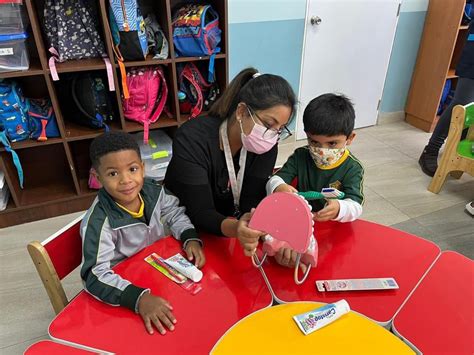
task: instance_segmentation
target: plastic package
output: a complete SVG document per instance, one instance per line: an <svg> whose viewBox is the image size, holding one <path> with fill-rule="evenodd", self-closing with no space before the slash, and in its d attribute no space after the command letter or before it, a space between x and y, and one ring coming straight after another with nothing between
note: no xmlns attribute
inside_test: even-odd
<svg viewBox="0 0 474 355"><path fill-rule="evenodd" d="M26 46L26 38L28 37L26 33L21 33L17 34L5 35L0 35L0 72L16 71L23 70L27 70L29 67L29 63L28 52Z"/></svg>
<svg viewBox="0 0 474 355"><path fill-rule="evenodd" d="M26 29L29 23L27 14L23 5L18 3L2 3L0 6L0 35L9 34L16 34L26 32Z"/></svg>
<svg viewBox="0 0 474 355"><path fill-rule="evenodd" d="M167 168L172 157L172 140L163 130L153 130L155 131L150 131L148 144L143 144L143 133L141 132L135 135L135 139L139 145L140 149L141 157L145 165L145 176L151 178L158 180L163 180L165 176Z"/></svg>

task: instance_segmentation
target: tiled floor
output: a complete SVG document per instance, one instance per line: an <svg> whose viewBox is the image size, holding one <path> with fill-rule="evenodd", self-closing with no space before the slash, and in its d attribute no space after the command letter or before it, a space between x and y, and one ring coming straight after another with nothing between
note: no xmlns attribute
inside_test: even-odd
<svg viewBox="0 0 474 355"><path fill-rule="evenodd" d="M465 213L464 206L469 201L474 200L474 178L465 175L459 180L449 179L438 195L430 193L426 189L430 179L419 170L417 163L418 156L430 135L420 131L401 121L391 121L373 127L357 130L357 136L351 148L352 152L365 164L365 193L366 199L363 218L406 231L436 242L443 249L454 250L474 259L474 218ZM80 214L73 214L0 230L0 354L20 354L30 344L47 337L47 327L54 315L46 294L26 250L26 244L32 240L42 240ZM77 271L66 279L65 284L69 298L82 288ZM282 164L296 147L305 143L301 142L281 145L278 164Z"/></svg>

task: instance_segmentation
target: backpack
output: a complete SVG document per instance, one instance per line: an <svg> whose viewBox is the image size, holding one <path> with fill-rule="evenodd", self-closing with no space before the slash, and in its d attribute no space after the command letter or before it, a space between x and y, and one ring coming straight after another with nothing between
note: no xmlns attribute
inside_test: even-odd
<svg viewBox="0 0 474 355"><path fill-rule="evenodd" d="M136 0L110 0L110 8L109 15L110 27L114 44L118 53L124 60L144 60L148 52L148 48L145 27L145 23Z"/></svg>
<svg viewBox="0 0 474 355"><path fill-rule="evenodd" d="M105 87L105 76L100 72L93 72L74 74L63 81L63 85L58 92L66 112L63 116L81 125L87 126L91 128L104 128L108 131L107 121L113 121L114 115L114 111L112 105L112 100L109 93Z"/></svg>
<svg viewBox="0 0 474 355"><path fill-rule="evenodd" d="M186 99L180 101L180 110L183 114L190 112L189 120L196 117L204 110L207 111L217 98L219 94L219 89L214 79L210 82L207 82L199 69L193 62L191 62L184 64L178 64L177 71L178 69L178 83L180 91L185 94Z"/></svg>
<svg viewBox="0 0 474 355"><path fill-rule="evenodd" d="M168 95L168 90L166 81L164 77L163 70L158 66L146 66L148 67L131 68L127 74L127 84L130 94L129 100L124 98L122 103L124 115L127 119L138 122L144 125L144 143L148 144L149 124L156 122L165 108Z"/></svg>
<svg viewBox="0 0 474 355"><path fill-rule="evenodd" d="M173 39L175 48L180 56L210 56L220 51L219 45L221 38L221 31L219 28L219 15L210 5L186 4L175 12L172 22L173 34Z"/></svg>
<svg viewBox="0 0 474 355"><path fill-rule="evenodd" d="M45 141L49 138L59 137L60 135L52 105L50 99L30 99L30 104L28 114L29 119L30 137L32 139L36 139L39 141Z"/></svg>
<svg viewBox="0 0 474 355"><path fill-rule="evenodd" d="M23 95L21 89L15 81L0 81L0 131L4 131L9 141L14 142L21 141L27 139L29 135L28 115L29 101Z"/></svg>
<svg viewBox="0 0 474 355"><path fill-rule="evenodd" d="M124 99L129 99L129 93L126 81L126 73L123 61L145 60L148 53L148 48L147 37L145 29L145 23L136 0L110 0L109 23L112 38L114 45L114 50L121 74Z"/></svg>
<svg viewBox="0 0 474 355"><path fill-rule="evenodd" d="M0 130L0 143L4 146L6 151L10 153L11 153L13 161L14 164L17 170L20 187L21 188L23 189L23 185L24 179L23 170L18 156L16 152L11 148L11 144L6 134L6 131L2 130Z"/></svg>
<svg viewBox="0 0 474 355"><path fill-rule="evenodd" d="M445 83L438 108L437 113L437 115L440 115L444 110L447 99L451 89L452 83L452 82L449 78Z"/></svg>
<svg viewBox="0 0 474 355"><path fill-rule="evenodd" d="M55 62L63 62L69 60L85 59L103 57L108 73L109 87L111 91L115 90L111 63L107 57L104 44L99 34L98 12L96 2L87 0L46 0L44 7L44 24L45 34L49 47L49 52L53 55L49 60L49 66L53 80L59 80L55 64Z"/></svg>

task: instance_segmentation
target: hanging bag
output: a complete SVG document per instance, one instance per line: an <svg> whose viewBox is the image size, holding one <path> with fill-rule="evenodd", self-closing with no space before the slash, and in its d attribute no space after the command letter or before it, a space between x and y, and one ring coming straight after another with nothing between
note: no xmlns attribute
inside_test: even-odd
<svg viewBox="0 0 474 355"><path fill-rule="evenodd" d="M57 124L56 119L50 99L30 99L30 104L28 114L29 119L30 137L31 139L35 139L39 141L45 141L49 138L59 137L60 133Z"/></svg>
<svg viewBox="0 0 474 355"><path fill-rule="evenodd" d="M6 81L0 81L0 130L5 131L6 136L10 142L15 142L24 140L28 138L29 134L28 115L29 101L24 97L21 89L16 82L4 80Z"/></svg>
<svg viewBox="0 0 474 355"><path fill-rule="evenodd" d="M129 99L129 92L126 81L126 73L123 61L145 60L148 53L148 46L144 20L141 14L140 9L136 0L110 0L109 19L109 26L114 44L114 50L121 74L123 93L125 99Z"/></svg>
<svg viewBox="0 0 474 355"><path fill-rule="evenodd" d="M180 102L180 108L187 107L191 107L189 111L190 115L188 119L192 119L196 117L204 110L208 110L213 103L217 98L219 91L218 87L214 79L210 82L206 81L200 70L198 68L192 61L188 63L178 65L178 80L179 90L185 94L186 96L185 102ZM188 110L182 111L182 113L188 113Z"/></svg>
<svg viewBox="0 0 474 355"><path fill-rule="evenodd" d="M111 91L115 90L111 63L106 53L104 44L99 34L98 14L96 2L85 0L46 0L44 7L44 26L46 38L49 45L49 51L52 55L49 61L49 66L53 80L59 80L55 63L70 60L76 60L94 58L103 58L107 69L109 89Z"/></svg>
<svg viewBox="0 0 474 355"><path fill-rule="evenodd" d="M130 94L130 99L123 99L123 107L124 115L127 119L141 123L144 127L144 143L148 143L149 125L157 121L164 109L168 95L168 90L166 81L161 67L157 66L133 68L127 73L127 84Z"/></svg>

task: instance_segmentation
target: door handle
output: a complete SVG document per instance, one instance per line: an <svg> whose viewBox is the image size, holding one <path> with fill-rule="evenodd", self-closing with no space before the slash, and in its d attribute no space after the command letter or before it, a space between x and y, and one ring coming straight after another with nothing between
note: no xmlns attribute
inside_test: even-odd
<svg viewBox="0 0 474 355"><path fill-rule="evenodd" d="M316 16L312 16L310 20L311 25L317 25L321 24L322 20L320 17Z"/></svg>

